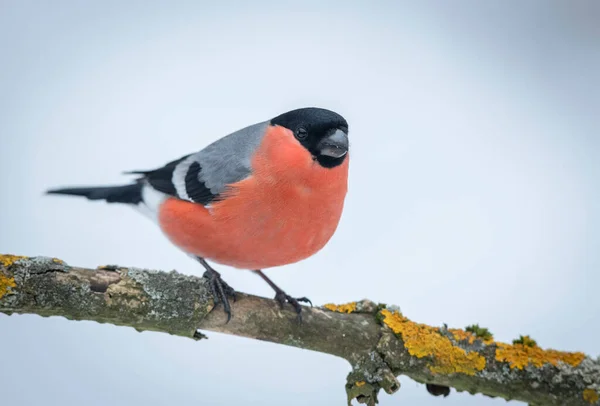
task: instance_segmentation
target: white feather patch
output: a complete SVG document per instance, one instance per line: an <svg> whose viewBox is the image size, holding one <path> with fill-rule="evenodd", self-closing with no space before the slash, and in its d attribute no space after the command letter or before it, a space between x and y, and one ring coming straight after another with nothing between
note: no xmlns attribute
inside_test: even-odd
<svg viewBox="0 0 600 406"><path fill-rule="evenodd" d="M172 178L171 180L176 190L178 197L183 200L192 201L192 200L187 193L185 179L190 166L196 159L195 155L192 155L181 162L174 168Z"/></svg>
<svg viewBox="0 0 600 406"><path fill-rule="evenodd" d="M138 211L150 219L154 222L158 224L158 212L161 204L165 201L168 196L165 194L155 189L149 184L145 183L142 189L142 198L143 202L135 206Z"/></svg>

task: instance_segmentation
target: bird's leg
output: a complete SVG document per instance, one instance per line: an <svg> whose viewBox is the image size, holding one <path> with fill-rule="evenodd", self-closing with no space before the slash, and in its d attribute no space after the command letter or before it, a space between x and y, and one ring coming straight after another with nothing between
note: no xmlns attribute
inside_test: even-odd
<svg viewBox="0 0 600 406"><path fill-rule="evenodd" d="M294 298L289 295L268 278L261 270L253 270L257 274L276 292L275 299L279 304L282 309L286 302L292 305L295 310L297 314L298 321L301 322L302 318L301 311L302 313L302 307L299 302L308 303L312 306L312 302L306 297Z"/></svg>
<svg viewBox="0 0 600 406"><path fill-rule="evenodd" d="M236 291L228 285L222 278L219 272L215 270L201 257L196 257L198 260L206 270L203 276L209 280L215 304L223 303L224 310L227 315L227 322L229 322L231 318L231 309L228 297L232 297L235 303L236 297Z"/></svg>

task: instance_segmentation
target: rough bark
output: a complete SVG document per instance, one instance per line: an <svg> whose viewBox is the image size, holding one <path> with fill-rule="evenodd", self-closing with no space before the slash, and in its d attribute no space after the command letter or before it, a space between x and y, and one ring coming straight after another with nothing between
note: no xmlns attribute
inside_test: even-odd
<svg viewBox="0 0 600 406"><path fill-rule="evenodd" d="M348 376L346 388L348 399L375 405L380 388L391 394L401 387L395 376L403 374L428 385L429 393L447 394L447 390L434 385L453 387L457 390L523 401L533 405L582 405L599 404L600 382L600 359L593 359L583 354L544 350L531 342L510 345L496 342L487 336L444 327L433 327L412 322L394 309L365 300L340 306L304 307L303 324L297 324L292 309L282 308L273 300L240 293L232 307L234 316L228 324L220 306L215 308L206 279L176 273L121 267L105 267L93 270L69 266L60 260L43 257L28 258L3 255L0 259L0 313L30 313L46 316L62 316L72 320L89 320L173 334L198 339L205 337L199 330L220 332L327 353L346 359L353 369Z"/></svg>

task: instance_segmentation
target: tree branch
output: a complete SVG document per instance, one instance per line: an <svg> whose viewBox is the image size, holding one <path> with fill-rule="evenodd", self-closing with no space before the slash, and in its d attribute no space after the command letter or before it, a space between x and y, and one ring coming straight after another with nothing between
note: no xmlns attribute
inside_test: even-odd
<svg viewBox="0 0 600 406"><path fill-rule="evenodd" d="M401 387L395 376L404 374L419 382L433 384L428 386L429 393L445 393L443 386L453 387L460 391L518 400L534 405L581 405L600 404L600 359L595 360L581 353L571 353L542 349L528 339L516 344L497 343L482 329L471 332L444 327L433 327L412 322L392 307L379 306L367 300L340 306L326 305L322 308L304 308L302 325L295 322L295 313L290 309L280 309L276 301L242 293L233 305L233 318L228 324L220 307L213 312L214 303L206 279L176 273L120 267L101 267L95 270L69 266L60 260L43 257L19 257L0 254L0 313L32 313L44 316L61 316L74 320L88 320L168 333L196 339L204 337L198 330L214 331L332 354L348 360L352 367L346 386L349 402L355 398L361 403L375 405L380 388L391 394Z"/></svg>

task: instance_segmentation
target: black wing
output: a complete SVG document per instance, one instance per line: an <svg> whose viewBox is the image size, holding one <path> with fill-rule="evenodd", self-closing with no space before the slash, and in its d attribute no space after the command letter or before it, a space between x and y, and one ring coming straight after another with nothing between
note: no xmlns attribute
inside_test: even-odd
<svg viewBox="0 0 600 406"><path fill-rule="evenodd" d="M202 169L200 163L195 158L196 154L191 154L180 158L171 162L160 168L148 171L131 171L126 173L133 174L139 174L156 190L171 196L205 205L209 204L217 198L217 195L212 193L210 189L201 180L201 173ZM174 174L176 170L182 172L181 179L174 179Z"/></svg>

